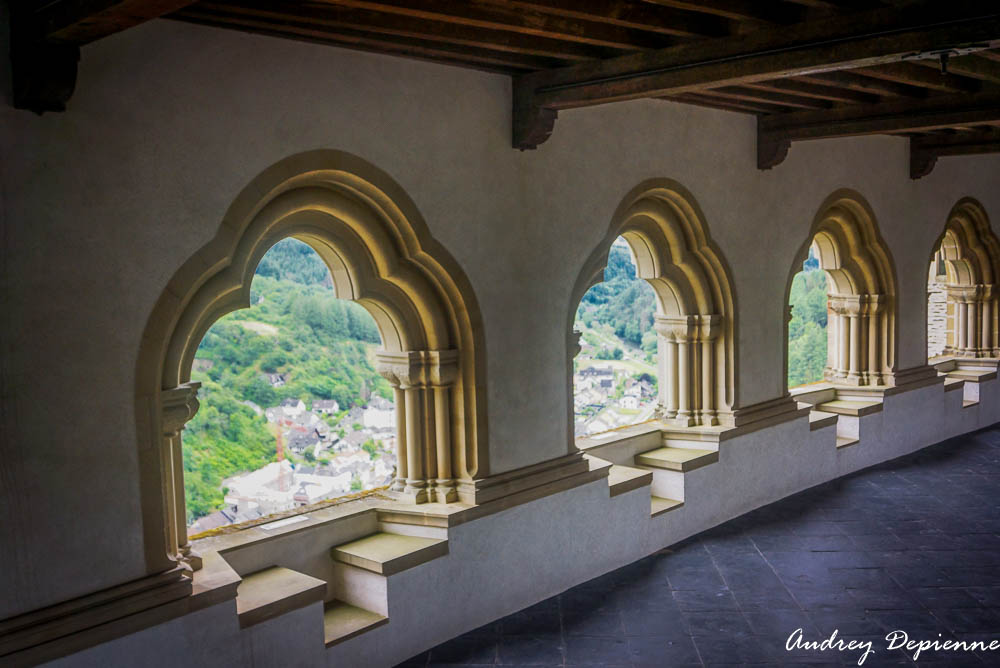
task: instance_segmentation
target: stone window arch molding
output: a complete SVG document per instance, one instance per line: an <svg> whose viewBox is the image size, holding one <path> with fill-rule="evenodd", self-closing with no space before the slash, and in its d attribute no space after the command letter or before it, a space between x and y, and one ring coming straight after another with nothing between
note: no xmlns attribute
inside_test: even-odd
<svg viewBox="0 0 1000 668"><path fill-rule="evenodd" d="M893 386L895 382L897 328L896 275L893 261L887 245L879 232L876 219L869 205L859 193L843 188L831 194L820 207L805 241L795 256L786 284L784 304L788 305L793 278L801 269L811 247L816 250L820 268L826 272L828 299L828 350L824 378L833 383L857 386ZM785 321L783 378L787 378L789 308Z"/></svg>
<svg viewBox="0 0 1000 668"><path fill-rule="evenodd" d="M432 238L414 203L389 176L356 156L333 150L319 150L292 156L265 170L242 191L225 216L216 236L178 270L159 299L148 322L139 355L136 394L146 557L151 568L166 569L179 559L192 561L186 536L181 429L197 410L197 384L189 381L195 352L207 330L224 314L249 306L250 285L259 260L278 241L292 236L310 245L330 268L336 297L357 302L373 315L384 345L377 355L377 369L393 386L397 409L398 470L392 488L398 499L415 503L457 500L457 482L486 475L485 365L480 312L467 277L449 253Z"/></svg>
<svg viewBox="0 0 1000 668"><path fill-rule="evenodd" d="M628 243L635 259L638 277L646 280L654 290L657 305L654 327L658 335L658 416L678 426L735 425L734 408L736 400L735 300L731 274L721 252L709 236L702 212L695 199L681 184L669 179L651 179L637 186L620 203L603 238L586 262L573 288L567 330L571 332L577 307L588 289L602 281L612 243L620 236ZM572 358L579 352L577 332L569 343L568 394L572 397ZM571 401L569 423L573 425Z"/></svg>
<svg viewBox="0 0 1000 668"><path fill-rule="evenodd" d="M932 257L938 256L943 259L946 274L945 291L948 304L947 326L948 338L944 354L960 357L997 358L1000 354L1000 343L997 330L998 307L997 276L1000 265L1000 242L991 227L986 211L978 201L972 198L963 198L950 211L945 227L932 248L940 250L932 253Z"/></svg>

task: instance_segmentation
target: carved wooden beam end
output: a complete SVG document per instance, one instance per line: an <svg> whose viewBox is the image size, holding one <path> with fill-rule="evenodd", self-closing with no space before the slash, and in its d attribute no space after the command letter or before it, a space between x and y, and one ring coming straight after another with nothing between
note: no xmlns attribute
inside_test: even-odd
<svg viewBox="0 0 1000 668"><path fill-rule="evenodd" d="M529 76L515 79L513 90L512 137L512 147L522 150L528 150L535 149L547 140L553 131L558 112L554 110L545 108L537 104L535 96L535 84Z"/></svg>
<svg viewBox="0 0 1000 668"><path fill-rule="evenodd" d="M12 30L11 54L13 104L15 108L30 110L38 114L65 111L67 103L75 89L80 51L78 45L49 43L16 36L18 31Z"/></svg>

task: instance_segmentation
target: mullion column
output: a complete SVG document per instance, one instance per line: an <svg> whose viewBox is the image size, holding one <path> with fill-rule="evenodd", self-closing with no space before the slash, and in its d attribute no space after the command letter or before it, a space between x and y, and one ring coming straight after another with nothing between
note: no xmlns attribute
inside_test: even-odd
<svg viewBox="0 0 1000 668"><path fill-rule="evenodd" d="M193 552L187 537L185 492L183 478L183 467L182 432L186 424L196 413L199 407L197 393L201 383L191 382L172 389L161 391L161 425L163 436L161 447L161 460L163 464L167 545L175 554L175 558L184 561L195 571L201 568L201 558Z"/></svg>

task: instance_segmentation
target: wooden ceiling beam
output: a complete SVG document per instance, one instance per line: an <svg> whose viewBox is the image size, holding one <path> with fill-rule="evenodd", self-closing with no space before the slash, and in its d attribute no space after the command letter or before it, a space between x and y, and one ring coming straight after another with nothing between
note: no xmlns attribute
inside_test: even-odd
<svg viewBox="0 0 1000 668"><path fill-rule="evenodd" d="M957 95L933 97L925 100L911 100L887 102L876 105L848 106L822 111L803 111L758 118L757 140L759 169L768 169L781 163L792 141L833 138L885 133L918 132L970 124L982 124L1000 120L1000 95L992 93L976 95Z"/></svg>
<svg viewBox="0 0 1000 668"><path fill-rule="evenodd" d="M568 41L545 38L505 31L451 24L322 3L291 6L280 0L243 0L236 2L202 2L174 15L180 16L209 14L246 25L250 22L260 25L267 23L279 26L289 25L310 26L333 33L343 30L349 30L386 35L388 40L397 37L534 56L546 57L571 62L581 62L620 52Z"/></svg>
<svg viewBox="0 0 1000 668"><path fill-rule="evenodd" d="M12 0L9 4L10 30L10 51L13 107L41 113L48 111L63 111L75 88L80 46L190 4L194 0L49 0L45 2L33 2L29 0Z"/></svg>
<svg viewBox="0 0 1000 668"><path fill-rule="evenodd" d="M768 91L791 93L801 96L841 103L858 104L870 104L880 102L880 96L831 85L823 85L795 79L777 79L744 85L745 87Z"/></svg>
<svg viewBox="0 0 1000 668"><path fill-rule="evenodd" d="M799 109L829 109L832 105L829 101L768 90L760 90L750 85L745 86L729 86L710 89L704 92L719 94L736 99L778 104L787 107Z"/></svg>
<svg viewBox="0 0 1000 668"><path fill-rule="evenodd" d="M553 15L528 6L514 6L510 4L478 1L462 2L455 0L429 3L423 0L324 0L308 4L324 4L401 16L413 19L435 21L462 26L507 31L538 37L562 40L627 51L633 51L646 48L662 48L673 42L668 38L652 33L593 20ZM298 7L282 3L287 14L296 15Z"/></svg>
<svg viewBox="0 0 1000 668"><path fill-rule="evenodd" d="M946 92L976 92L981 89L981 84L976 80L949 73L942 73L937 69L927 66L922 66L916 63L903 62L856 69L852 71L863 76ZM939 61L934 59L927 61L929 65L933 63L939 65Z"/></svg>
<svg viewBox="0 0 1000 668"><path fill-rule="evenodd" d="M709 89L895 62L921 54L930 55L940 49L968 48L991 48L1000 44L1000 6L989 0L961 2L956 0L945 5L933 3L909 7L905 10L885 9L802 24L792 31L779 26L734 37L706 40L548 71L527 74L514 81L514 147L523 149L534 148L548 137L559 110L641 98L669 96Z"/></svg>
<svg viewBox="0 0 1000 668"><path fill-rule="evenodd" d="M712 15L737 21L767 23L795 23L802 20L805 15L803 8L784 2L752 0L646 0L651 3L666 7Z"/></svg>
<svg viewBox="0 0 1000 668"><path fill-rule="evenodd" d="M624 2L620 0L477 0L483 3L535 11L550 15L591 21L659 34L688 38L698 38L724 36L733 32L731 22L719 17L671 9L640 2Z"/></svg>
<svg viewBox="0 0 1000 668"><path fill-rule="evenodd" d="M910 179L919 179L932 171L939 157L996 153L1000 153L1000 128L977 129L970 132L964 132L952 135L933 135L915 136L910 138Z"/></svg>
<svg viewBox="0 0 1000 668"><path fill-rule="evenodd" d="M191 5L195 0L55 0L36 4L38 8L31 13L42 38L49 41L82 45ZM19 2L23 7L32 3Z"/></svg>
<svg viewBox="0 0 1000 668"><path fill-rule="evenodd" d="M806 75L790 80L832 85L858 92L883 96L913 98L925 98L928 94L926 89L884 80L865 77L849 71L837 71L833 72L823 72Z"/></svg>
<svg viewBox="0 0 1000 668"><path fill-rule="evenodd" d="M947 63L947 70L952 73L996 84L1000 83L1000 62L981 57L978 53L966 56L948 58ZM920 65L940 72L940 61L919 61Z"/></svg>
<svg viewBox="0 0 1000 668"><path fill-rule="evenodd" d="M312 42L404 56L439 62L471 65L479 69L510 74L552 66L554 59L443 43L438 43L403 37L388 38L384 35L349 29L325 29L306 22L287 21L279 25L273 22L246 17L236 17L208 12L194 8L173 15L169 18L187 22L241 30L252 33L283 37Z"/></svg>
<svg viewBox="0 0 1000 668"><path fill-rule="evenodd" d="M719 98L708 95L691 93L675 96L660 98L664 100L696 105L714 109L757 115L763 113L779 113L788 109L775 105L731 100L727 98Z"/></svg>

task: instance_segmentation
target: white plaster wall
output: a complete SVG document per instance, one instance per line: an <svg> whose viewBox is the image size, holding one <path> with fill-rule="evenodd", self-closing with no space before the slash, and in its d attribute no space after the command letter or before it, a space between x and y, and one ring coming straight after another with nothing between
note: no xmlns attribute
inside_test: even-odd
<svg viewBox="0 0 1000 668"><path fill-rule="evenodd" d="M391 174L414 200L433 233L465 270L478 299L485 324L490 457L495 473L562 455L568 446L565 331L569 294L580 267L604 232L621 198L638 183L653 176L674 178L692 191L733 273L740 323L738 350L742 405L773 398L783 393L781 320L789 265L823 199L836 188L853 187L868 198L894 258L899 278L899 367L920 365L925 357L926 261L951 206L962 196L977 196L995 219L1000 215L1000 157L942 159L933 174L917 182L908 180L904 140L880 137L795 144L785 164L765 173L754 169L754 122L748 117L652 100L562 113L552 138L535 152L510 150L510 87L507 78L449 67L157 20L84 48L77 88L67 113L38 116L0 104L0 191L3 232L2 422L0 561L0 619L143 576L132 395L139 338L153 305L176 268L212 237L232 198L260 171L291 154L326 147L352 152ZM6 58L0 58L0 84L9 80Z"/></svg>

